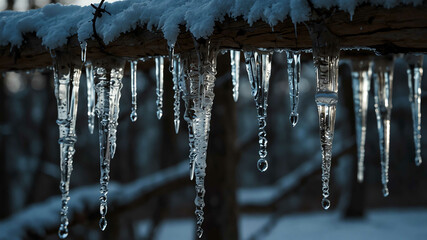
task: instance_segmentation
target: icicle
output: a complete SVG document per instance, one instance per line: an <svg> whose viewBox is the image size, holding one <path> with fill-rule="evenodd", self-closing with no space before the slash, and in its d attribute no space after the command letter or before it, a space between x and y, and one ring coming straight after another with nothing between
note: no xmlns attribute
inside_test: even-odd
<svg viewBox="0 0 427 240"><path fill-rule="evenodd" d="M95 78L97 82L96 86L97 100L96 111L99 121L100 160L101 177L100 182L101 186L100 191L101 195L100 198L100 210L101 218L99 224L102 231L106 230L107 222L106 218L107 210L107 200L110 166L110 162L114 155L116 147L116 139L119 111L120 91L122 87L123 68L119 67L117 68L107 69L103 67L95 67Z"/></svg>
<svg viewBox="0 0 427 240"><path fill-rule="evenodd" d="M81 42L80 47L81 45L81 60L84 64L86 62L87 48L87 44L84 40L84 42Z"/></svg>
<svg viewBox="0 0 427 240"><path fill-rule="evenodd" d="M336 106L338 99L338 72L339 52L340 50L337 38L331 34L324 24L316 24L314 23L308 26L313 43L313 59L316 72L316 77L317 85L315 99L317 105L318 111L320 133L320 137L322 157L322 193L323 197L322 202L322 206L325 210L330 208L329 194L329 185L331 168L332 152L332 145L333 141L336 112Z"/></svg>
<svg viewBox="0 0 427 240"><path fill-rule="evenodd" d="M57 100L58 116L57 124L59 125L60 162L61 174L60 190L62 195L61 202L61 206L60 219L61 223L58 232L59 237L64 240L68 235L68 228L69 222L67 214L68 212L69 190L71 174L73 167L73 156L75 152L74 146L77 139L75 130L77 113L79 85L81 72L80 68L76 68L74 65L59 58L54 57L54 75L55 95Z"/></svg>
<svg viewBox="0 0 427 240"><path fill-rule="evenodd" d="M239 87L240 67L240 51L236 50L230 50L231 66L231 70L233 89L233 98L235 102L237 102L239 95Z"/></svg>
<svg viewBox="0 0 427 240"><path fill-rule="evenodd" d="M94 127L95 111L95 89L93 71L93 67L92 62L88 61L85 63L86 73L87 89L87 93L88 121L88 128L90 133L93 134Z"/></svg>
<svg viewBox="0 0 427 240"><path fill-rule="evenodd" d="M178 134L180 125L180 105L181 91L182 91L179 85L180 79L183 77L182 72L182 65L180 56L173 56L172 58L173 60L171 61L173 65L174 66L170 69L172 73L173 77L173 81L174 87L173 85L174 95L174 125L176 134Z"/></svg>
<svg viewBox="0 0 427 240"><path fill-rule="evenodd" d="M157 106L157 118L160 119L162 118L163 113L162 109L163 105L163 76L164 62L164 58L162 57L157 57L155 58L156 68L156 92L157 98L156 102Z"/></svg>
<svg viewBox="0 0 427 240"><path fill-rule="evenodd" d="M372 72L372 61L369 59L354 59L352 62L352 77L353 93L356 131L358 151L358 167L357 178L359 182L363 182L364 176L364 163L365 151L366 129L366 121L368 106L368 95L370 88Z"/></svg>
<svg viewBox="0 0 427 240"><path fill-rule="evenodd" d="M267 155L267 142L265 127L266 127L267 109L268 104L267 104L269 84L271 71L271 65L272 53L261 53L250 51L244 52L246 67L248 74L252 90L252 95L254 98L256 104L259 129L259 134L258 132L260 146L259 155L260 158L257 163L257 167L259 171L264 172L268 169L268 161L265 159Z"/></svg>
<svg viewBox="0 0 427 240"><path fill-rule="evenodd" d="M421 150L421 83L423 72L423 55L414 55L406 55L405 58L408 64L407 72L408 76L409 96L409 100L411 104L412 115L413 123L413 128L415 151L415 162L418 167L422 163Z"/></svg>
<svg viewBox="0 0 427 240"><path fill-rule="evenodd" d="M389 179L388 175L389 167L389 154L390 132L390 118L392 107L392 93L393 71L393 65L394 63L393 58L387 57L377 57L375 60L374 76L375 108L379 135L379 139L381 160L381 167L383 190L383 194L385 197L389 195L388 185Z"/></svg>
<svg viewBox="0 0 427 240"><path fill-rule="evenodd" d="M132 61L130 61L131 71L131 91L132 103L130 118L132 122L135 122L137 119L137 62L139 61L134 60Z"/></svg>
<svg viewBox="0 0 427 240"><path fill-rule="evenodd" d="M189 129L190 151L190 178L192 179L194 173L196 184L196 196L195 200L196 210L195 209L197 228L197 235L200 239L203 233L202 224L204 220L204 214L203 209L205 205L204 200L205 190L204 185L207 151L210 126L211 113L214 96L214 85L216 70L216 58L218 51L207 42L202 43L196 42L196 52L187 53L182 59L187 80L180 78L180 84L183 91L183 97L186 107L184 118L187 121Z"/></svg>
<svg viewBox="0 0 427 240"><path fill-rule="evenodd" d="M287 51L287 63L288 75L289 91L290 99L291 111L289 119L293 127L295 127L298 121L298 117L299 115L297 111L298 107L299 99L299 90L300 72L301 68L300 61L300 54L299 52Z"/></svg>

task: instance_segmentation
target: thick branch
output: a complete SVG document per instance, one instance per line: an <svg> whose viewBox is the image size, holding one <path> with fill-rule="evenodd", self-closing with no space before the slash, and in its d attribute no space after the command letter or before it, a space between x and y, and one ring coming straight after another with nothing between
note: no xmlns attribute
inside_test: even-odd
<svg viewBox="0 0 427 240"><path fill-rule="evenodd" d="M334 11L325 21L330 31L340 38L342 48L351 48L366 47L373 48L382 53L427 52L427 13L427 2L417 7L409 6L402 6L391 9L387 9L366 5L360 6L356 10L352 21L349 14L343 11ZM295 36L295 27L290 18L276 25L274 29L264 22L258 21L251 26L241 18L233 19L227 18L222 22L216 24L214 33L210 37L214 40L220 42L220 48L281 48L304 49L311 48L312 42L304 24L296 24L298 36ZM142 28L137 29L122 35L116 40L105 46L108 53L116 56L136 58L158 55L168 55L167 44L161 32L151 32ZM26 34L24 44L19 48L12 48L8 46L0 47L0 70L16 70L42 68L52 65L49 53L41 44L41 40L33 34ZM182 27L175 49L177 53L193 49L194 45L192 35ZM106 55L100 47L96 40L88 40L88 59L100 59ZM80 45L76 36L72 36L65 48L76 58L80 58Z"/></svg>

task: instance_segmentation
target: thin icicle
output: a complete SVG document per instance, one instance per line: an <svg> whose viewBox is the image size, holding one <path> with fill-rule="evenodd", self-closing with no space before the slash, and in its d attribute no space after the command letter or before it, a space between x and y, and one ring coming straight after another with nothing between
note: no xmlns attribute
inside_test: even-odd
<svg viewBox="0 0 427 240"><path fill-rule="evenodd" d="M195 200L196 210L195 209L197 228L197 235L200 239L203 233L202 224L204 220L204 213L203 209L205 205L204 201L205 189L204 185L207 151L210 128L211 111L213 103L214 95L213 91L216 71L216 62L217 50L211 46L209 42L203 43L196 42L196 52L187 53L182 59L187 79L180 79L180 84L183 91L183 97L186 107L184 118L188 122L190 145L190 178L192 179L194 173L196 184L196 196Z"/></svg>
<svg viewBox="0 0 427 240"><path fill-rule="evenodd" d="M93 134L95 117L95 91L93 67L92 63L88 60L85 64L86 72L87 92L87 102L88 114L87 112L88 118L88 128L90 133Z"/></svg>
<svg viewBox="0 0 427 240"><path fill-rule="evenodd" d="M57 100L58 116L57 124L59 125L60 162L61 174L60 188L62 197L61 200L61 209L60 213L61 217L61 223L58 232L59 237L64 240L68 235L68 228L69 222L67 214L68 212L69 190L71 174L73 169L73 156L75 152L74 146L77 139L75 125L76 127L76 122L78 102L79 82L80 82L81 70L68 62L63 62L59 59L54 58L54 75L55 95Z"/></svg>
<svg viewBox="0 0 427 240"><path fill-rule="evenodd" d="M338 101L338 72L339 52L340 50L337 38L331 34L324 24L312 24L308 26L313 43L313 59L316 72L316 79L317 83L315 99L318 110L321 149L322 155L322 191L323 198L321 202L322 206L325 210L330 208L329 194L329 185L331 169L332 151L332 145L333 141L336 112L336 105Z"/></svg>
<svg viewBox="0 0 427 240"><path fill-rule="evenodd" d="M96 113L99 120L100 161L100 167L101 173L100 182L101 186L100 191L101 194L100 199L100 210L101 218L99 224L102 231L106 230L107 222L106 218L107 210L107 200L110 166L110 162L114 155L116 147L116 139L119 111L120 91L122 87L123 68L114 68L110 70L103 67L95 67L95 77L97 82L96 86L97 98Z"/></svg>
<svg viewBox="0 0 427 240"><path fill-rule="evenodd" d="M421 150L421 83L423 72L423 55L411 54L413 55L406 55L405 59L408 64L407 75L408 73L409 98L411 105L413 124L413 128L415 152L415 162L418 167L422 163Z"/></svg>
<svg viewBox="0 0 427 240"><path fill-rule="evenodd" d="M182 65L180 56L174 56L173 58L174 60L172 61L174 66L173 65L172 73L173 77L174 103L174 125L176 134L178 134L180 125L180 104L181 92L180 83L179 85L180 80L183 76L182 71Z"/></svg>
<svg viewBox="0 0 427 240"><path fill-rule="evenodd" d="M390 119L392 107L392 95L393 73L394 62L392 57L378 57L375 59L374 76L375 109L379 136L379 140L381 160L381 176L383 187L383 194L386 198L389 194L388 184L389 180L388 171L389 173L389 155L390 133Z"/></svg>
<svg viewBox="0 0 427 240"><path fill-rule="evenodd" d="M156 92L157 98L156 102L157 106L157 118L160 119L162 118L163 112L162 108L163 106L163 83L164 77L163 79L164 62L164 58L162 57L157 57L155 58L156 70Z"/></svg>
<svg viewBox="0 0 427 240"><path fill-rule="evenodd" d="M354 59L352 62L352 78L353 94L354 104L356 132L358 151L358 167L357 178L359 182L363 182L364 178L364 164L365 152L366 130L366 122L368 106L368 95L370 88L372 72L372 61L369 59L363 58L365 59Z"/></svg>
<svg viewBox="0 0 427 240"><path fill-rule="evenodd" d="M298 111L299 95L299 86L301 66L300 63L300 52L288 51L286 52L287 56L287 65L289 89L290 101L291 111L289 119L294 128L297 124L299 115L297 109Z"/></svg>
<svg viewBox="0 0 427 240"><path fill-rule="evenodd" d="M231 71L233 88L233 98L236 103L238 101L239 93L239 87L240 67L240 51L236 50L230 50L231 67Z"/></svg>
<svg viewBox="0 0 427 240"><path fill-rule="evenodd" d="M132 99L131 106L132 104L130 118L132 122L135 122L137 119L137 65L138 61L136 60L132 60L134 61L130 61L131 71L131 97Z"/></svg>
<svg viewBox="0 0 427 240"><path fill-rule="evenodd" d="M267 142L265 127L266 127L267 109L268 104L267 104L269 85L270 78L271 72L271 65L272 53L260 53L252 51L244 52L246 67L248 74L253 96L256 104L259 129L258 135L259 137L259 143L260 147L259 152L259 156L260 158L257 163L257 167L259 171L264 172L268 169L268 161L265 159L267 155Z"/></svg>
<svg viewBox="0 0 427 240"><path fill-rule="evenodd" d="M86 59L87 53L87 44L84 40L84 42L81 42L80 47L81 45L81 60L84 64L85 63L87 58Z"/></svg>

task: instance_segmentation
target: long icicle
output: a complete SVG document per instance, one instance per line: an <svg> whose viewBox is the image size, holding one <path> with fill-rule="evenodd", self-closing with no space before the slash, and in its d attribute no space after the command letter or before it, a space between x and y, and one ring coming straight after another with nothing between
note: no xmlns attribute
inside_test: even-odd
<svg viewBox="0 0 427 240"><path fill-rule="evenodd" d="M87 103L88 113L87 111L88 119L88 128L90 133L93 134L95 117L95 91L94 78L93 67L92 62L88 61L85 63L86 73L87 93Z"/></svg>
<svg viewBox="0 0 427 240"><path fill-rule="evenodd" d="M264 172L268 169L268 161L266 160L267 152L267 134L265 129L266 125L267 111L268 102L267 104L268 96L269 84L271 72L271 65L272 53L260 53L252 51L244 52L246 67L248 74L253 96L256 104L259 129L258 135L259 137L259 143L260 147L259 152L259 159L257 163L257 167L259 171Z"/></svg>
<svg viewBox="0 0 427 240"><path fill-rule="evenodd" d="M299 91L300 73L301 69L300 58L300 52L288 51L286 52L287 56L287 67L288 75L289 91L291 111L289 119L294 128L297 124L299 115L297 109L298 109L299 97Z"/></svg>
<svg viewBox="0 0 427 240"><path fill-rule="evenodd" d="M236 103L238 101L239 93L239 88L240 68L240 51L238 50L230 50L231 70L232 79L233 89L233 98Z"/></svg>
<svg viewBox="0 0 427 240"><path fill-rule="evenodd" d="M411 104L412 115L413 123L413 134L415 150L415 162L417 166L421 165L422 161L421 152L421 83L423 72L423 60L424 56L422 55L410 54L412 55L406 55L405 59L408 64L407 74L408 76L409 96L409 100Z"/></svg>
<svg viewBox="0 0 427 240"><path fill-rule="evenodd" d="M353 93L354 105L356 132L357 143L358 163L357 178L359 182L363 182L364 178L364 163L365 153L366 131L368 103L368 95L370 88L372 72L372 61L367 58L352 59L352 79Z"/></svg>
<svg viewBox="0 0 427 240"><path fill-rule="evenodd" d="M130 118L132 122L135 122L137 119L137 65L138 61L136 60L132 60L131 62L130 60L131 74L131 111Z"/></svg>
<svg viewBox="0 0 427 240"><path fill-rule="evenodd" d="M61 209L60 213L61 217L61 223L58 232L59 237L64 240L68 235L68 229L69 221L67 216L68 212L69 191L71 174L73 169L73 156L75 152L74 144L77 140L75 126L76 128L76 122L78 102L79 82L80 82L81 70L65 60L58 58L54 54L54 75L55 95L57 100L58 116L57 124L59 125L60 162L61 174L60 190L61 192Z"/></svg>
<svg viewBox="0 0 427 240"><path fill-rule="evenodd" d="M321 202L322 206L325 210L329 208L331 204L329 198L329 187L332 159L332 150L336 113L336 105L338 101L338 67L340 47L339 48L338 38L331 34L325 25L321 23L317 24L314 23L308 26L313 43L313 59L316 72L316 77L317 85L315 99L317 105L318 111L320 134L320 138L322 157L322 192L323 197Z"/></svg>
<svg viewBox="0 0 427 240"><path fill-rule="evenodd" d="M186 71L187 80L181 84L184 94L183 98L186 105L186 112L184 117L187 122L189 127L190 145L190 168L194 173L196 184L196 196L195 200L196 210L195 209L197 227L196 232L199 239L203 234L202 224L204 220L204 201L205 189L204 184L206 164L207 150L209 137L211 113L214 97L214 86L216 70L216 63L217 49L211 45L209 41L203 42L195 41L196 52L187 53L183 58L185 71Z"/></svg>
<svg viewBox="0 0 427 240"><path fill-rule="evenodd" d="M101 194L100 199L100 210L101 218L99 224L102 231L106 230L107 222L106 218L107 210L107 200L110 166L110 162L114 155L116 147L116 138L119 110L120 91L122 87L123 68L120 67L111 69L107 69L103 67L96 67L95 71L97 98L96 113L99 120L100 161L101 174L100 181L101 186L100 191Z"/></svg>
<svg viewBox="0 0 427 240"><path fill-rule="evenodd" d="M390 121L392 106L392 95L393 73L394 61L392 57L375 57L374 77L375 109L379 136L379 140L381 160L381 176L383 187L383 194L386 198L389 194L388 184L389 180L389 155L390 133Z"/></svg>
<svg viewBox="0 0 427 240"><path fill-rule="evenodd" d="M157 57L155 58L156 70L156 92L157 98L156 102L157 106L157 118L160 119L162 118L163 114L163 109L162 111L163 105L163 86L164 76L163 72L164 68L164 58L162 57Z"/></svg>
<svg viewBox="0 0 427 240"><path fill-rule="evenodd" d="M181 91L182 91L179 84L179 81L182 77L182 65L180 56L175 56L175 60L173 62L174 66L173 71L173 81L174 87L173 85L174 95L174 125L176 134L178 134L180 125L180 105Z"/></svg>

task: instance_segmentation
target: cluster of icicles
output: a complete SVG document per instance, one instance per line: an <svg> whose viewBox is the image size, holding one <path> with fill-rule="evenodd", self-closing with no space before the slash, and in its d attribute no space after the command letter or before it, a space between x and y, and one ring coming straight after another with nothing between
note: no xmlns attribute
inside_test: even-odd
<svg viewBox="0 0 427 240"><path fill-rule="evenodd" d="M173 45L169 49L170 71L173 77L174 103L174 123L177 134L180 126L180 106L181 94L185 105L184 118L188 125L190 151L189 156L190 179L196 181L196 210L197 236L201 237L203 233L202 226L204 218L204 200L205 190L204 183L211 114L214 97L214 88L216 69L216 60L219 49L208 41L199 42L195 40L195 50L175 55ZM110 162L114 157L115 151L124 62L112 67L96 66L86 59L86 43L82 43L82 61L86 71L87 87L88 123L89 131L93 134L95 115L99 122L100 162L101 175L100 180L100 210L101 218L99 224L102 231L106 229L107 200L110 166ZM375 108L380 139L382 178L384 197L389 194L387 186L389 157L391 99L393 75L393 58L382 57L368 58L354 58L352 74L357 132L358 156L358 180L363 181L368 95L372 71L375 89ZM60 238L67 238L69 221L67 216L69 196L69 186L76 140L76 122L78 102L79 81L82 67L71 63L67 57L51 51L54 64L55 94L57 100L59 133L61 177L60 188L62 195L61 221L59 231ZM330 208L329 193L329 183L331 167L332 145L338 95L338 78L339 46L333 39L326 42L319 39L326 39L313 34L313 57L316 70L317 87L315 98L318 109L321 148L322 152L322 207L326 209ZM268 169L267 154L267 138L266 134L267 102L271 69L272 51L262 50L244 51L245 62L254 100L256 104L259 129L259 158L257 165L259 171L264 172ZM420 129L421 125L420 102L423 55L407 55L408 69L408 79L413 116L414 138L416 150L416 165L421 163ZM299 93L298 86L300 79L300 51L286 50L290 99L290 121L293 127L297 126ZM156 72L157 118L162 118L164 57L155 57ZM232 83L234 100L238 101L239 89L240 50L230 50ZM132 104L130 118L133 123L137 120L137 60L131 60L131 94Z"/></svg>

